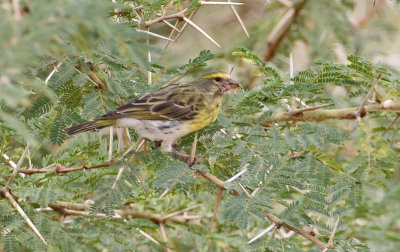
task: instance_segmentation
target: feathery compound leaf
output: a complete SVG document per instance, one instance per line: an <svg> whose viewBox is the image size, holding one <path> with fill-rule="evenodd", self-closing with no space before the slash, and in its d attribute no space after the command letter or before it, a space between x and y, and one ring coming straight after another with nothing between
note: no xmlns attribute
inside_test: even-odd
<svg viewBox="0 0 400 252"><path fill-rule="evenodd" d="M319 71L316 81L317 84L322 85L320 84L332 83L336 84L336 82L337 82L344 77L341 72L340 69L336 67L328 66L329 67L324 67L323 69Z"/></svg>
<svg viewBox="0 0 400 252"><path fill-rule="evenodd" d="M289 204L289 205L284 211L282 215L282 218L286 218L291 216L293 214L300 209L301 205L299 201L294 201Z"/></svg>
<svg viewBox="0 0 400 252"><path fill-rule="evenodd" d="M325 198L324 196L316 192L310 192L305 194L304 193L304 197L308 198L322 204L323 205L328 205L329 203Z"/></svg>
<svg viewBox="0 0 400 252"><path fill-rule="evenodd" d="M267 66L266 62L259 58L258 56L248 49L244 47L238 47L237 50L232 53L235 56L243 58L249 63L256 65L261 68L264 72L264 76L269 80L273 80L279 83L283 82L282 81L278 73L274 68Z"/></svg>
<svg viewBox="0 0 400 252"><path fill-rule="evenodd" d="M49 87L54 90L56 90L69 81L76 72L76 70L71 66L65 63L56 71L52 77L49 82Z"/></svg>
<svg viewBox="0 0 400 252"><path fill-rule="evenodd" d="M88 81L89 79L86 75L80 74L75 75L72 79L72 84L77 87L81 87L85 85Z"/></svg>
<svg viewBox="0 0 400 252"><path fill-rule="evenodd" d="M352 63L348 66L348 67L354 70L358 73L361 74L369 79L371 79L373 78L372 67L371 63L368 62L364 59L360 57L352 55L351 55L346 58Z"/></svg>
<svg viewBox="0 0 400 252"><path fill-rule="evenodd" d="M176 183L191 184L193 183L196 184L199 182L190 175L196 171L189 169L187 169L187 165L181 162L175 162L170 164L169 164L164 168L157 172L156 177L157 175L157 178L153 184L156 188L172 188Z"/></svg>
<svg viewBox="0 0 400 252"><path fill-rule="evenodd" d="M246 229L248 222L248 217L246 211L247 207L246 207L248 199L244 196L240 196L236 197L232 197L225 203L224 208L225 208L224 217L226 219L229 221L233 221L237 222L238 227L242 229Z"/></svg>
<svg viewBox="0 0 400 252"><path fill-rule="evenodd" d="M296 76L292 79L294 83L308 83L313 82L315 77L315 73L314 73L310 70L306 71L302 71L298 72Z"/></svg>
<svg viewBox="0 0 400 252"><path fill-rule="evenodd" d="M44 96L42 96L35 101L32 107L25 112L25 113L27 116L27 118L30 118L42 115L48 112L49 112L53 105L53 102L48 97Z"/></svg>
<svg viewBox="0 0 400 252"><path fill-rule="evenodd" d="M64 115L64 118L66 125L70 126L71 125L77 125L85 122L85 120L83 120L79 114L74 111L66 110L63 115Z"/></svg>
<svg viewBox="0 0 400 252"><path fill-rule="evenodd" d="M50 129L50 139L53 144L61 145L64 141L65 140L67 135L66 134L64 131L64 128L66 128L66 124L64 118L64 113L62 112L57 112L57 115L53 121L53 122Z"/></svg>
<svg viewBox="0 0 400 252"><path fill-rule="evenodd" d="M5 236L4 242L4 246L5 252L16 252L20 251L18 249L19 244L16 238L13 234L7 233Z"/></svg>
<svg viewBox="0 0 400 252"><path fill-rule="evenodd" d="M194 70L201 67L206 66L206 64L205 62L213 58L214 58L214 54L212 54L210 50L202 50L199 55L199 56L192 60L189 60L189 63L181 66L177 68L177 71L181 74L183 75L190 71Z"/></svg>

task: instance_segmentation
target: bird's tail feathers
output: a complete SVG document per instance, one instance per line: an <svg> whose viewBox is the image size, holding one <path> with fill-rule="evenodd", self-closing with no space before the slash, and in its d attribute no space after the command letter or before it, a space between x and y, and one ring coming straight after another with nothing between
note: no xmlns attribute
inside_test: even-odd
<svg viewBox="0 0 400 252"><path fill-rule="evenodd" d="M115 120L109 120L111 119L104 120L98 119L100 120L96 120L88 122L78 125L68 128L64 129L64 130L69 136L77 134L88 131L105 128L105 127L112 126L115 122Z"/></svg>

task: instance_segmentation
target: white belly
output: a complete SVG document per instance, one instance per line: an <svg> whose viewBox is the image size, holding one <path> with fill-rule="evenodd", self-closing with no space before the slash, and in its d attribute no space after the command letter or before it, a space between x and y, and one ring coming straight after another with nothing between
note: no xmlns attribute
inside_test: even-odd
<svg viewBox="0 0 400 252"><path fill-rule="evenodd" d="M159 140L168 141L174 141L183 136L188 132L189 132L189 128L178 121L149 120L140 120L132 118L124 118L120 119L119 118L117 123L118 127L126 127L135 129L138 134L142 137L146 138L152 141L161 141Z"/></svg>

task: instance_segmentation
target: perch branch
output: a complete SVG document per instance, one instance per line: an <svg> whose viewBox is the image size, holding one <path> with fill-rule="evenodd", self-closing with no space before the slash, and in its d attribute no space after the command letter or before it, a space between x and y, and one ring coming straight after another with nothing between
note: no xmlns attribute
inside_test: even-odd
<svg viewBox="0 0 400 252"><path fill-rule="evenodd" d="M356 113L359 107L351 107L349 108L337 109L327 110L323 110L305 111L299 115L295 116L292 116L287 113L286 112L271 116L268 120L264 121L261 125L267 127L271 124L278 122L283 122L314 121L319 122L332 119L351 120L357 119ZM400 102L396 102L388 100L380 104L372 104L363 106L363 111L360 116L363 117L369 112L386 111L400 112Z"/></svg>

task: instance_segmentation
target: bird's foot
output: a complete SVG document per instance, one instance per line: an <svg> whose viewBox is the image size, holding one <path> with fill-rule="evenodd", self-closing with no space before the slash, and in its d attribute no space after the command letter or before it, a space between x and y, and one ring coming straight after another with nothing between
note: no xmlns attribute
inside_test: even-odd
<svg viewBox="0 0 400 252"><path fill-rule="evenodd" d="M191 155L186 154L178 151L176 150L174 150L171 152L179 156L180 157L185 158L187 161L187 163L189 166L190 167L195 164L199 164L200 162L198 157L196 156L193 157L193 161Z"/></svg>
<svg viewBox="0 0 400 252"><path fill-rule="evenodd" d="M154 147L151 148L154 149L155 149L160 147L162 143L162 141L154 141Z"/></svg>

